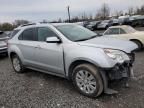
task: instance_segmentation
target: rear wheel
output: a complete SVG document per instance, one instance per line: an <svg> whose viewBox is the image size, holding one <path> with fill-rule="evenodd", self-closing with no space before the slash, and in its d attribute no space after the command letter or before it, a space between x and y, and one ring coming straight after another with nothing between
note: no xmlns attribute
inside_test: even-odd
<svg viewBox="0 0 144 108"><path fill-rule="evenodd" d="M21 61L19 57L17 55L13 55L11 59L12 60L12 64L15 71L15 72L20 73L24 72L24 66L23 66Z"/></svg>
<svg viewBox="0 0 144 108"><path fill-rule="evenodd" d="M91 97L96 97L100 95L102 93L103 89L103 85L102 80L97 68L94 66L90 64L83 64L79 65L74 68L72 78L73 76L73 82L75 86L79 91L81 93L86 96Z"/></svg>

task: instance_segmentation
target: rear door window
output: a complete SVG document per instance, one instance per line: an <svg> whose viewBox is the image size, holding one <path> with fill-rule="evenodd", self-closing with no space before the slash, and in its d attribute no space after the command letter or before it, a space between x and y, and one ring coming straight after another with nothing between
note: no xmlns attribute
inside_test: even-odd
<svg viewBox="0 0 144 108"><path fill-rule="evenodd" d="M30 28L25 30L24 30L22 34L19 36L19 40L23 40L32 41L36 41L37 39L37 34L36 36L37 33L36 28Z"/></svg>

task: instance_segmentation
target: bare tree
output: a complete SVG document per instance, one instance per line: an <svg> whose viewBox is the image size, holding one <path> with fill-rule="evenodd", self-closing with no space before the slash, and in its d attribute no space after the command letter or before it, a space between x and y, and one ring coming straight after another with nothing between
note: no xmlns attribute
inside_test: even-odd
<svg viewBox="0 0 144 108"><path fill-rule="evenodd" d="M131 7L128 9L128 13L129 15L133 15L134 13L134 9L135 8Z"/></svg>
<svg viewBox="0 0 144 108"><path fill-rule="evenodd" d="M137 7L135 11L135 14L144 15L144 5L140 6L142 7Z"/></svg>
<svg viewBox="0 0 144 108"><path fill-rule="evenodd" d="M100 9L99 9L96 16L97 18L101 18L103 20L107 19L109 17L110 13L110 9L108 5L109 4L104 3L104 5L103 3Z"/></svg>
<svg viewBox="0 0 144 108"><path fill-rule="evenodd" d="M89 14L88 18L89 20L93 20L93 15L91 14Z"/></svg>
<svg viewBox="0 0 144 108"><path fill-rule="evenodd" d="M118 18L119 16L123 16L124 15L123 11L115 11L114 15Z"/></svg>

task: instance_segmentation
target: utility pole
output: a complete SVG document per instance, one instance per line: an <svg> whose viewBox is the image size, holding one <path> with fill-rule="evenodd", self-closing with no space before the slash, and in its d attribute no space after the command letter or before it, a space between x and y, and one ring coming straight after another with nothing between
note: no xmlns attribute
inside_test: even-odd
<svg viewBox="0 0 144 108"><path fill-rule="evenodd" d="M68 6L67 8L69 20L69 24L71 19L70 16L70 7Z"/></svg>

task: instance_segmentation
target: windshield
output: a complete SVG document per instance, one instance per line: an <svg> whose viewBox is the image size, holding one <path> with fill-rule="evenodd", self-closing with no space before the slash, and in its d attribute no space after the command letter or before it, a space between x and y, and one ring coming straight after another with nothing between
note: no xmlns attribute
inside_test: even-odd
<svg viewBox="0 0 144 108"><path fill-rule="evenodd" d="M133 33L137 31L133 28L129 26L125 28L125 31L128 33Z"/></svg>
<svg viewBox="0 0 144 108"><path fill-rule="evenodd" d="M77 25L60 25L55 27L65 36L70 40L73 41L82 41L90 39L96 37L97 34L81 26Z"/></svg>

